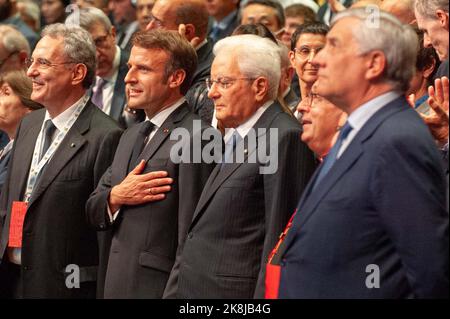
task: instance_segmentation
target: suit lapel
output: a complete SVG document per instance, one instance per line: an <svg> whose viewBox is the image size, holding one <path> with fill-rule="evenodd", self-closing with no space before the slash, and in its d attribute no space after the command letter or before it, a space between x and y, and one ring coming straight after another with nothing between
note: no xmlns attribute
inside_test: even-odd
<svg viewBox="0 0 450 319"><path fill-rule="evenodd" d="M117 121L118 121L122 114L125 103L125 84L124 79L128 71L128 68L126 64L128 60L129 56L124 50L121 50L121 56L119 66L119 70L116 82L115 84L113 98L110 112L110 116Z"/></svg>
<svg viewBox="0 0 450 319"><path fill-rule="evenodd" d="M301 199L298 207L299 217L295 220L292 228L299 229L305 224L315 211L318 205L324 197L328 194L330 190L351 168L354 165L364 152L364 142L370 138L384 121L394 113L404 110L409 107L402 96L382 108L365 124L354 138L345 151L329 172L312 193L312 188L318 175L320 167L316 171L308 185ZM294 236L288 236L291 240Z"/></svg>
<svg viewBox="0 0 450 319"><path fill-rule="evenodd" d="M83 135L89 130L91 120L95 106L89 101L88 103L63 140L54 154L52 158L43 169L37 183L34 188L29 204L30 207L34 201L42 195L42 194L61 171L79 151L87 141Z"/></svg>
<svg viewBox="0 0 450 319"><path fill-rule="evenodd" d="M236 163L226 164L221 170L221 164L217 165L211 174L205 186L199 201L193 218L192 227L198 219L200 213L222 184L244 163L245 163L248 157L257 151L257 143L260 138L264 138L267 132L266 130L259 132L257 128L269 128L270 124L279 113L283 112L278 103L274 103L266 110L256 123L253 128L258 133L256 141L256 144L250 143L251 144L246 143L248 136L236 146L236 150L245 149L244 159L243 163ZM242 144L247 144L249 147L242 147Z"/></svg>
<svg viewBox="0 0 450 319"><path fill-rule="evenodd" d="M189 112L188 110L187 103L183 103L180 107L173 112L156 132L152 139L144 149L141 155L138 157L145 160L148 162L149 160L160 147L165 140L169 137L172 131L176 126L185 116Z"/></svg>
<svg viewBox="0 0 450 319"><path fill-rule="evenodd" d="M45 114L45 110L34 111L40 113L36 120L33 124L24 134L22 138L20 138L20 142L15 143L15 158L20 158L21 162L20 165L11 163L15 168L14 172L17 183L14 183L14 187L11 189L10 198L17 200L22 200L28 177L34 150L38 135L42 125Z"/></svg>

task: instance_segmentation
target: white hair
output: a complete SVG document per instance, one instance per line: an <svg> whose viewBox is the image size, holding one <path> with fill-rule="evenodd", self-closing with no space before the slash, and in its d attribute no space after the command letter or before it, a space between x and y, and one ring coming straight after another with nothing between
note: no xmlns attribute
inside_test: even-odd
<svg viewBox="0 0 450 319"><path fill-rule="evenodd" d="M346 10L336 15L332 21L332 26L338 21L344 18L352 17L360 20L360 25L353 28L353 34L355 39L359 46L360 54L364 54L372 51L379 50L383 52L385 56L387 65L383 76L385 81L391 84L395 90L406 91L415 72L416 59L419 46L417 34L410 25L403 24L395 17L387 12L381 11L378 12L378 23L375 25L373 20L374 14L364 8L355 8Z"/></svg>
<svg viewBox="0 0 450 319"><path fill-rule="evenodd" d="M84 29L89 31L94 25L99 24L103 26L105 31L109 32L111 30L112 24L110 20L106 14L101 10L95 7L86 7L88 8L83 8L78 11L72 13L66 18L65 23L71 25L77 24Z"/></svg>
<svg viewBox="0 0 450 319"><path fill-rule="evenodd" d="M244 75L251 78L264 77L268 80L269 86L268 99L276 99L281 75L280 49L279 46L269 39L254 35L245 34L225 38L216 43L214 47L214 54L216 57L223 54L227 54L236 58L240 72Z"/></svg>
<svg viewBox="0 0 450 319"><path fill-rule="evenodd" d="M422 16L430 18L435 19L435 16L436 10L440 9L447 13L449 13L449 0L416 0L415 3L415 10Z"/></svg>

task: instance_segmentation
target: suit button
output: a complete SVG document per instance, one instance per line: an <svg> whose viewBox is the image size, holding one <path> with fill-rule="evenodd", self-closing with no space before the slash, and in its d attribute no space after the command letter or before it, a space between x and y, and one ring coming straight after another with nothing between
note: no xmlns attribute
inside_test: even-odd
<svg viewBox="0 0 450 319"><path fill-rule="evenodd" d="M188 239L192 239L193 238L193 234L191 231L188 235Z"/></svg>
<svg viewBox="0 0 450 319"><path fill-rule="evenodd" d="M99 225L100 229L105 229L106 225L105 224L101 224Z"/></svg>
<svg viewBox="0 0 450 319"><path fill-rule="evenodd" d="M23 266L23 270L27 271L28 270L31 268L28 266Z"/></svg>

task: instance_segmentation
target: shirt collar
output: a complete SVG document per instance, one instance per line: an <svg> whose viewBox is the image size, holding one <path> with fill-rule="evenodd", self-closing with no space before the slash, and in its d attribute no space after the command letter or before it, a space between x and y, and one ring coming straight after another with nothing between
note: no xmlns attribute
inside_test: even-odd
<svg viewBox="0 0 450 319"><path fill-rule="evenodd" d="M179 107L187 100L183 97L176 102L172 105L170 107L166 108L155 115L150 119L146 116L146 120L148 120L152 123L158 128L160 128L169 116Z"/></svg>
<svg viewBox="0 0 450 319"><path fill-rule="evenodd" d="M390 91L379 96L365 103L359 107L351 113L347 120L354 130L359 131L370 118L379 110L384 106L401 96L401 94L394 91Z"/></svg>
<svg viewBox="0 0 450 319"><path fill-rule="evenodd" d="M225 130L224 141L227 143L232 136L235 130L237 131L241 138L245 138L248 134L249 132L254 126L258 120L262 115L274 102L273 100L270 100L257 109L257 111L245 122L240 125L236 128L229 128Z"/></svg>
<svg viewBox="0 0 450 319"><path fill-rule="evenodd" d="M200 44L195 47L196 52L197 51L200 50L203 46L207 44L207 42L208 42L206 38L200 43Z"/></svg>
<svg viewBox="0 0 450 319"><path fill-rule="evenodd" d="M53 123L58 130L59 131L63 131L67 123L79 105L84 103L86 106L86 104L88 100L88 96L86 92L77 102L68 108L60 114L54 118L51 118L49 113L46 111L43 124L44 123L49 119L51 119Z"/></svg>

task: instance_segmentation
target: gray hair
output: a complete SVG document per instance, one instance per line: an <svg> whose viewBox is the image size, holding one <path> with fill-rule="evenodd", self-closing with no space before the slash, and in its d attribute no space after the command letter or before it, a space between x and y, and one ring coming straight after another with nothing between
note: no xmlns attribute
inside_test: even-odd
<svg viewBox="0 0 450 319"><path fill-rule="evenodd" d="M393 89L404 92L408 89L410 81L415 73L415 68L417 53L419 46L417 34L410 25L402 24L399 20L389 13L382 11L379 12L379 20L377 26L372 25L373 13L363 8L355 8L346 10L336 15L332 21L331 26L341 19L350 17L360 19L360 26L353 27L353 35L359 46L360 54L364 54L372 51L379 50L383 52L385 56L387 65L382 78L387 82L392 85Z"/></svg>
<svg viewBox="0 0 450 319"><path fill-rule="evenodd" d="M29 44L27 40L20 31L18 31L15 27L8 25L0 25L0 41L6 50L10 53L24 51L30 56L30 48Z"/></svg>
<svg viewBox="0 0 450 319"><path fill-rule="evenodd" d="M47 37L56 38L61 37L64 41L64 46L63 53L69 60L71 62L84 64L87 68L87 73L85 78L83 81L83 87L87 89L91 86L95 78L96 66L96 49L90 34L85 30L77 26L69 26L59 23L47 26L42 32L42 37L49 36Z"/></svg>
<svg viewBox="0 0 450 319"><path fill-rule="evenodd" d="M102 25L105 31L109 32L112 28L112 24L110 20L105 13L101 10L95 7L86 7L88 8L83 8L78 11L72 13L66 18L65 23L71 25L78 25L84 29L89 31L94 25L98 24Z"/></svg>
<svg viewBox="0 0 450 319"><path fill-rule="evenodd" d="M29 0L19 0L16 2L20 2L23 6L23 14L31 18L32 18L35 23L35 26L40 29L41 23L40 21L41 17L40 9L38 4L33 1Z"/></svg>
<svg viewBox="0 0 450 319"><path fill-rule="evenodd" d="M280 50L279 46L269 39L254 35L245 34L225 38L216 43L214 47L214 54L216 57L222 54L227 54L236 57L239 69L243 75L250 78L265 77L269 83L268 99L276 99L281 75L280 60Z"/></svg>
<svg viewBox="0 0 450 319"><path fill-rule="evenodd" d="M422 16L430 18L435 19L435 16L436 10L440 9L447 13L449 13L449 0L416 0L415 3L415 10Z"/></svg>

